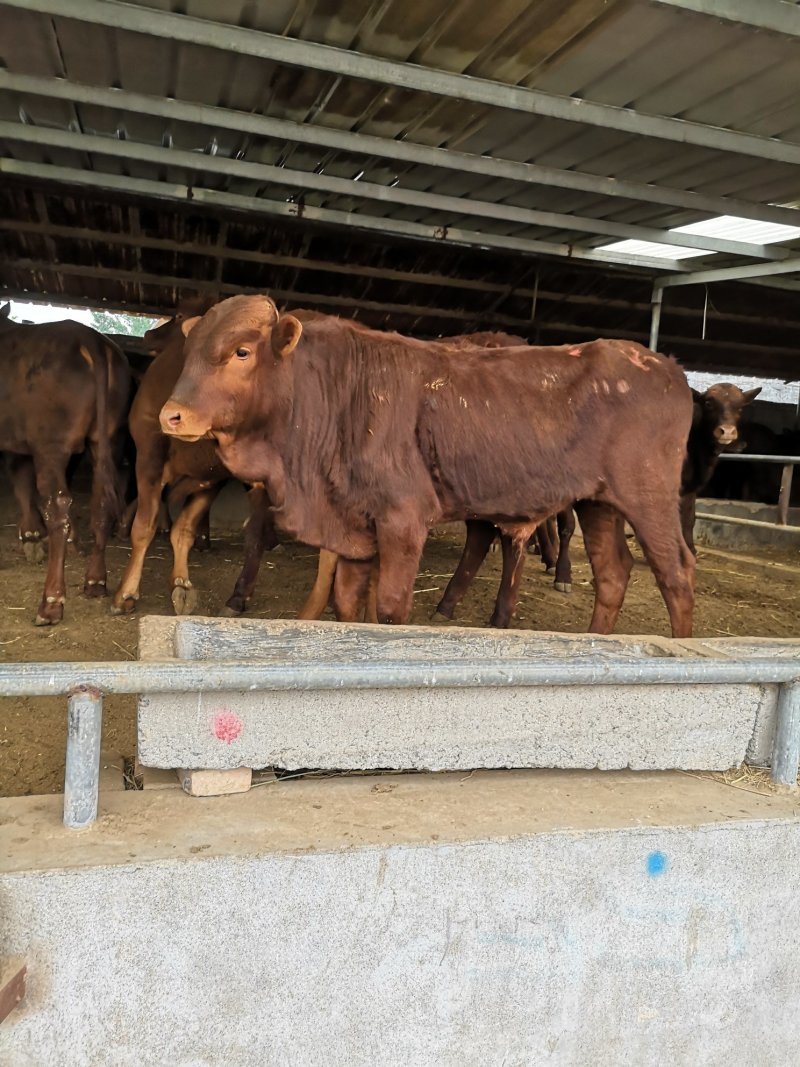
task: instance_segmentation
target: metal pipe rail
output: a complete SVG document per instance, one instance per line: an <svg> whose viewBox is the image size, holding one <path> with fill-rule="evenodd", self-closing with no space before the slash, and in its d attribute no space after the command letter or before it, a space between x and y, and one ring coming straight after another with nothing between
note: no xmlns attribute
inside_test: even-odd
<svg viewBox="0 0 800 1067"><path fill-rule="evenodd" d="M753 455L744 453L722 453L720 459L731 461L747 461L777 463L783 466L778 504L778 515L775 524L766 524L758 520L738 519L720 517L719 521L733 524L759 526L788 526L788 515L794 466L800 463L800 457L794 456ZM708 515L695 516L707 519Z"/></svg>
<svg viewBox="0 0 800 1067"><path fill-rule="evenodd" d="M746 660L676 659L667 658L636 662L620 658L599 661L527 660L414 661L377 663L337 662L286 665L261 661L191 661L13 663L0 665L0 693L4 696L65 695L69 697L64 822L70 829L90 826L97 814L102 703L104 694L241 691L302 691L353 688L481 687L485 686L697 684L779 684L780 690L772 775L775 782L785 786L796 786L800 756L800 662L760 658Z"/></svg>

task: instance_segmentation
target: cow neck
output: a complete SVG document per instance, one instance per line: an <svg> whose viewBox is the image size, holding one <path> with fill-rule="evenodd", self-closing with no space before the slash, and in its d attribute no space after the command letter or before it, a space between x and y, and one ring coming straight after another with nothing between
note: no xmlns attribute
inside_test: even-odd
<svg viewBox="0 0 800 1067"><path fill-rule="evenodd" d="M715 439L702 419L697 425L693 425L690 431L687 448L688 457L688 478L684 479L687 483L682 488L684 492L699 492L708 482L719 461L724 446Z"/></svg>

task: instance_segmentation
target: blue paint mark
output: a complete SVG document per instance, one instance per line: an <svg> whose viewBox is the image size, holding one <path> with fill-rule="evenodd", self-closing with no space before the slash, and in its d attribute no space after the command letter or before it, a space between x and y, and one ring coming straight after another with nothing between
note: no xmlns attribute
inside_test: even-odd
<svg viewBox="0 0 800 1067"><path fill-rule="evenodd" d="M665 872L667 865L667 857L662 851L653 851L648 855L646 863L647 871L648 875L652 878L660 876Z"/></svg>

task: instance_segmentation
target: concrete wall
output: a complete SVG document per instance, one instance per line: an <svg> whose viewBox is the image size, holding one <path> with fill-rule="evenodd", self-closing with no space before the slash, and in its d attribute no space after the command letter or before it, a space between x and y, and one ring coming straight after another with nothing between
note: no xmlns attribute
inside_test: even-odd
<svg viewBox="0 0 800 1067"><path fill-rule="evenodd" d="M23 954L29 961L29 999L0 1030L0 1062L5 1067L424 1067L586 1067L755 1064L774 1067L797 1063L800 1044L800 986L795 932L800 922L800 824L791 798L764 798L681 775L493 772L471 776L409 776L289 783L242 796L199 801L174 793L116 794L95 831L72 835L57 826L57 798L18 798L0 803L0 954Z"/></svg>
<svg viewBox="0 0 800 1067"><path fill-rule="evenodd" d="M789 508L789 527L774 526L766 529L698 519L695 526L695 539L698 544L735 550L756 547L774 547L784 549L789 552L797 552L800 560L800 508ZM696 512L750 519L773 524L777 516L777 506L755 503L709 499L698 499Z"/></svg>

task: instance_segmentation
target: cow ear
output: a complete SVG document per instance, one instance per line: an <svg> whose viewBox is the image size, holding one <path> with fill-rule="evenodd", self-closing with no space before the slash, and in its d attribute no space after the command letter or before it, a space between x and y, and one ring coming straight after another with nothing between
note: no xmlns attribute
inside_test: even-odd
<svg viewBox="0 0 800 1067"><path fill-rule="evenodd" d="M756 387L756 388L742 392L745 400L745 404L751 403L760 393L762 391L762 387Z"/></svg>
<svg viewBox="0 0 800 1067"><path fill-rule="evenodd" d="M704 398L703 394L691 387L692 398L694 403L702 403Z"/></svg>
<svg viewBox="0 0 800 1067"><path fill-rule="evenodd" d="M201 316L195 316L185 320L181 324L181 329L184 336L187 337L191 331L197 324L200 320Z"/></svg>
<svg viewBox="0 0 800 1067"><path fill-rule="evenodd" d="M4 303L0 308L0 318L10 318L10 303Z"/></svg>
<svg viewBox="0 0 800 1067"><path fill-rule="evenodd" d="M299 320L291 315L284 315L272 329L271 338L272 349L276 357L281 358L287 357L299 343L303 328Z"/></svg>

